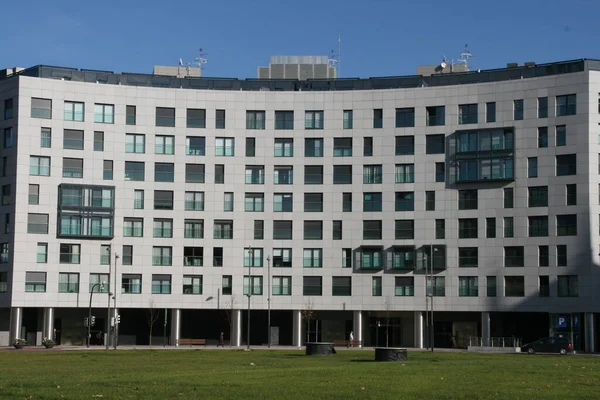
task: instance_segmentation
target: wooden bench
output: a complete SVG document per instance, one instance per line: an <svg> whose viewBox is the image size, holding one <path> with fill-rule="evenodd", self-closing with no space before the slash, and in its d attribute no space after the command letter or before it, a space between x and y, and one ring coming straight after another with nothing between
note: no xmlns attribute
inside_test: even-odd
<svg viewBox="0 0 600 400"><path fill-rule="evenodd" d="M191 347L194 345L202 345L206 346L206 339L179 339L178 342L179 345L188 345Z"/></svg>
<svg viewBox="0 0 600 400"><path fill-rule="evenodd" d="M331 342L335 345L333 346L340 346L353 347L362 345L360 340L334 340Z"/></svg>

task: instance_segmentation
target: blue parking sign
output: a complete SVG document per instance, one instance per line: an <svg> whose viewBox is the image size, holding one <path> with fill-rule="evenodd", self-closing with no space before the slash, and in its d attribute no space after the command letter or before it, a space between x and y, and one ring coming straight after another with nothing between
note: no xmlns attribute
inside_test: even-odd
<svg viewBox="0 0 600 400"><path fill-rule="evenodd" d="M557 327L560 328L566 328L567 326L567 317L565 316L558 316L557 319Z"/></svg>

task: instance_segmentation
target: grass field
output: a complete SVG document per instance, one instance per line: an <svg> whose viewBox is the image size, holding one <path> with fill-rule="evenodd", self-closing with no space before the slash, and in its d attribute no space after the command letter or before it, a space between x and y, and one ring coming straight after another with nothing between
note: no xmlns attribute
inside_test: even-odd
<svg viewBox="0 0 600 400"><path fill-rule="evenodd" d="M461 353L438 353L410 352L408 362L373 362L373 351L341 351L330 357L305 356L301 351L220 351L200 350L80 351L0 351L0 399L285 399L564 399L600 399L600 357L568 356L489 355Z"/></svg>

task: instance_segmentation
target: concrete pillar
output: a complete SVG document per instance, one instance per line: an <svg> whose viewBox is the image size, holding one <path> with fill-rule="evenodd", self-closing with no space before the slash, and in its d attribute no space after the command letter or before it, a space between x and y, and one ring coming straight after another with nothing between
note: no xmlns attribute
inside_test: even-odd
<svg viewBox="0 0 600 400"><path fill-rule="evenodd" d="M592 353L596 352L594 328L595 328L595 317L594 313L586 313L584 322L585 326L585 352Z"/></svg>
<svg viewBox="0 0 600 400"><path fill-rule="evenodd" d="M490 313L488 312L482 312L481 319L481 329L482 345L485 346L490 346L491 344L491 332Z"/></svg>
<svg viewBox="0 0 600 400"><path fill-rule="evenodd" d="M420 311L415 311L414 314L414 348L423 348L424 344L423 327L423 313Z"/></svg>
<svg viewBox="0 0 600 400"><path fill-rule="evenodd" d="M10 344L15 338L20 338L21 334L22 320L23 316L22 315L23 311L21 307L13 307L11 310L10 336Z"/></svg>
<svg viewBox="0 0 600 400"><path fill-rule="evenodd" d="M232 310L232 330L231 345L236 347L240 347L242 342L242 314L241 310L237 309L238 310Z"/></svg>
<svg viewBox="0 0 600 400"><path fill-rule="evenodd" d="M172 309L171 312L171 346L179 346L178 342L180 338L181 310L179 309Z"/></svg>
<svg viewBox="0 0 600 400"><path fill-rule="evenodd" d="M362 311L354 311L353 322L354 339L360 341L359 349L360 348L362 348L363 340L363 324Z"/></svg>
<svg viewBox="0 0 600 400"><path fill-rule="evenodd" d="M294 310L292 311L293 315L293 346L297 347L301 347L302 345L302 321L301 310Z"/></svg>
<svg viewBox="0 0 600 400"><path fill-rule="evenodd" d="M42 338L48 338L54 340L54 307L48 307L43 309L43 325Z"/></svg>

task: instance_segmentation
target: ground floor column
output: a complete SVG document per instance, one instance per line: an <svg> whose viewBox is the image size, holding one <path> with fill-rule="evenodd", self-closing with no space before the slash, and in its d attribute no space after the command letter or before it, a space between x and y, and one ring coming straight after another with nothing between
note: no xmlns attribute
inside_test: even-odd
<svg viewBox="0 0 600 400"><path fill-rule="evenodd" d="M594 330L595 326L595 317L594 313L586 313L584 321L585 327L585 351L589 353L596 352L595 339L595 334Z"/></svg>
<svg viewBox="0 0 600 400"><path fill-rule="evenodd" d="M482 312L481 319L481 328L482 346L490 346L491 344L491 330L490 313L488 312Z"/></svg>
<svg viewBox="0 0 600 400"><path fill-rule="evenodd" d="M423 337L424 339L423 332L423 313L420 311L414 311L414 348L423 348Z"/></svg>
<svg viewBox="0 0 600 400"><path fill-rule="evenodd" d="M293 315L293 346L297 347L301 347L302 343L302 321L301 310L294 310L292 311Z"/></svg>
<svg viewBox="0 0 600 400"><path fill-rule="evenodd" d="M358 347L362 349L363 341L363 324L362 311L354 311L353 326L354 336L354 340L358 340L360 343Z"/></svg>
<svg viewBox="0 0 600 400"><path fill-rule="evenodd" d="M241 347L242 333L242 314L241 310L237 309L238 310L232 310L232 324L231 341L231 345L237 347Z"/></svg>
<svg viewBox="0 0 600 400"><path fill-rule="evenodd" d="M11 309L11 313L10 336L10 343L17 338L21 338L22 322L22 317L23 309L20 307L14 307Z"/></svg>
<svg viewBox="0 0 600 400"><path fill-rule="evenodd" d="M171 346L179 346L178 342L180 338L181 316L181 309L172 309L171 316Z"/></svg>
<svg viewBox="0 0 600 400"><path fill-rule="evenodd" d="M55 340L54 329L54 307L48 307L43 309L43 326L42 339L48 338L50 339Z"/></svg>

